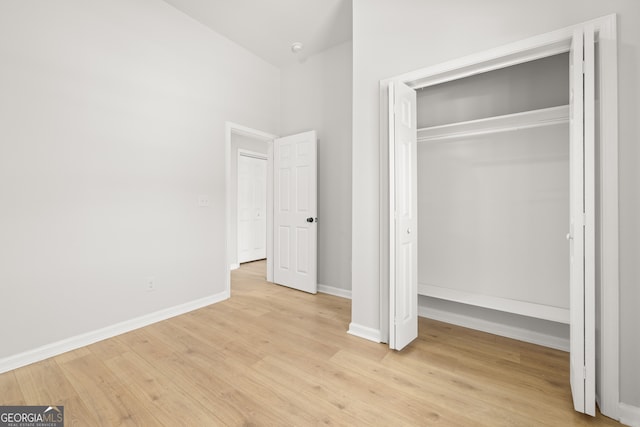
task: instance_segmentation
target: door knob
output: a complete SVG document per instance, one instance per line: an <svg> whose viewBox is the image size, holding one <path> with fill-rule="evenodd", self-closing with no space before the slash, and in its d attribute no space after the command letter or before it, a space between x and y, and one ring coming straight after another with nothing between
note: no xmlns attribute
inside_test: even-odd
<svg viewBox="0 0 640 427"><path fill-rule="evenodd" d="M309 223L313 223L314 222L314 218L313 217L309 217L305 220Z"/></svg>

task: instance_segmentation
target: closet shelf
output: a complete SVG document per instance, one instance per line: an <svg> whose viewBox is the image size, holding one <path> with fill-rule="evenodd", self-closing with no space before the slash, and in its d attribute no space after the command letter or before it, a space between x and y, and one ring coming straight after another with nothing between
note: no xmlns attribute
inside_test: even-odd
<svg viewBox="0 0 640 427"><path fill-rule="evenodd" d="M431 127L418 129L417 132L417 142L427 142L456 139L502 132L547 126L569 123L569 105L554 107L512 114Z"/></svg>
<svg viewBox="0 0 640 427"><path fill-rule="evenodd" d="M422 283L418 283L418 294L429 297L471 305L494 310L566 324L570 323L569 309L550 305L518 300L472 292Z"/></svg>

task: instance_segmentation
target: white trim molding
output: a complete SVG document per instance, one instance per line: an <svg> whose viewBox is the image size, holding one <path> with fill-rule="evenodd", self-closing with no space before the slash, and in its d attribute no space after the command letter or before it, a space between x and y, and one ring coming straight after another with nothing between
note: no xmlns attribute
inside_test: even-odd
<svg viewBox="0 0 640 427"><path fill-rule="evenodd" d="M268 155L263 153L260 153L255 151L239 148L238 149L238 158L242 156L247 157L255 158L257 159L266 160L268 159Z"/></svg>
<svg viewBox="0 0 640 427"><path fill-rule="evenodd" d="M422 306L418 306L418 313L419 316L468 328L497 335L564 351L569 351L569 339L562 338L500 323L485 320L474 317L458 314L443 310Z"/></svg>
<svg viewBox="0 0 640 427"><path fill-rule="evenodd" d="M240 266L240 264L236 263L232 263L231 265L230 263L229 269L232 271L238 269Z"/></svg>
<svg viewBox="0 0 640 427"><path fill-rule="evenodd" d="M344 289L321 284L318 284L318 292L327 294L344 298L351 299L352 295L351 290Z"/></svg>
<svg viewBox="0 0 640 427"><path fill-rule="evenodd" d="M71 337L11 356L0 359L0 374L15 369L73 350L158 322L228 299L230 294L225 291L220 293L171 307L160 310L96 330Z"/></svg>
<svg viewBox="0 0 640 427"><path fill-rule="evenodd" d="M633 427L640 427L640 407L634 406L620 402L619 407L620 423Z"/></svg>
<svg viewBox="0 0 640 427"><path fill-rule="evenodd" d="M352 322L349 326L349 330L346 332L352 335L374 342L379 343L381 342L380 336L380 332L379 330L356 324Z"/></svg>

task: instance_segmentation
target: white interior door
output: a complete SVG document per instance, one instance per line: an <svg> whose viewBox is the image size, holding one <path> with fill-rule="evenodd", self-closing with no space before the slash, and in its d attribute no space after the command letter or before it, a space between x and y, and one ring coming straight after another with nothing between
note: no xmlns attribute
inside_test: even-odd
<svg viewBox="0 0 640 427"><path fill-rule="evenodd" d="M595 188L594 165L595 146L594 73L594 30L579 30L574 33L570 55L570 76L571 80L570 113L571 126L570 147L570 228L568 236L570 249L570 380L575 410L595 416L595 237L594 202Z"/></svg>
<svg viewBox="0 0 640 427"><path fill-rule="evenodd" d="M392 349L401 350L417 337L418 329L417 244L417 151L416 96L415 91L402 82L391 82L389 86L389 97L390 127L389 132L390 152L390 216L393 220L390 234L390 338L389 342Z"/></svg>
<svg viewBox="0 0 640 427"><path fill-rule="evenodd" d="M274 283L316 294L317 289L317 164L316 131L310 131L274 140Z"/></svg>
<svg viewBox="0 0 640 427"><path fill-rule="evenodd" d="M238 158L238 262L243 263L266 258L266 197L267 187L266 183L267 169L267 158L246 152L239 151Z"/></svg>

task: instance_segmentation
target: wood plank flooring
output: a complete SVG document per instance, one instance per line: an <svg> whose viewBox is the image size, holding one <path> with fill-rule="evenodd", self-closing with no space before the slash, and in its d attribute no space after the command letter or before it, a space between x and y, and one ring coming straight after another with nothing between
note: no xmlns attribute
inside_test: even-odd
<svg viewBox="0 0 640 427"><path fill-rule="evenodd" d="M232 272L232 299L0 375L0 405L65 405L66 426L303 426L326 425L363 426L544 426L621 425L601 415L594 418L573 412L569 385L567 353L421 318L419 339L402 352L390 351L386 345L373 343L347 334L351 306L349 300L322 294L314 296L265 282L265 262L254 262Z"/></svg>

